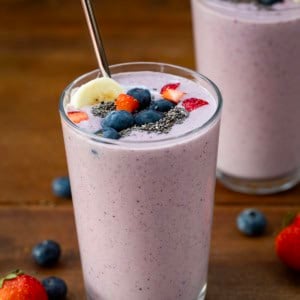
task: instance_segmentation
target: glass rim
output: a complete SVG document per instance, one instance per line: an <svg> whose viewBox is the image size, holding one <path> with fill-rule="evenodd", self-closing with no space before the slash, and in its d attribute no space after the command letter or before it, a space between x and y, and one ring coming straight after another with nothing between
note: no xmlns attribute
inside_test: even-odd
<svg viewBox="0 0 300 300"><path fill-rule="evenodd" d="M224 1L200 0L193 0L197 2L201 2L205 5L210 8L215 8L228 12L232 13L237 11L241 12L243 16L245 16L249 15L254 16L255 19L256 17L256 11L255 13L251 10L240 9L236 9L236 5L239 3L231 3L231 5L230 6L230 1ZM272 9L272 7L266 7L263 9L259 9L259 12L263 12L263 16L271 17L271 18L280 13L286 14L286 13L298 11L300 12L300 4L292 7L286 7L278 9ZM227 5L223 4L225 3L229 4ZM260 6L258 7L262 7L264 6Z"/></svg>
<svg viewBox="0 0 300 300"><path fill-rule="evenodd" d="M87 138L93 141L109 145L129 146L136 145L156 145L161 143L170 142L182 139L203 131L217 120L220 115L223 104L222 96L220 91L216 84L205 76L197 72L187 68L171 64L164 63L158 62L129 62L123 63L110 65L110 69L112 72L114 68L117 68L129 66L154 66L167 67L182 71L187 73L206 82L213 89L216 94L216 97L213 95L217 103L217 108L213 114L205 123L198 127L179 135L156 140L144 140L140 141L132 140L116 140L102 137L86 131L80 128L75 124L68 118L64 108L64 103L65 95L70 93L76 83L89 76L94 75L101 74L101 71L98 69L93 70L82 75L73 80L63 91L60 97L59 104L59 112L64 122L78 133ZM143 71L147 71L146 67ZM126 72L132 72L130 71L123 71ZM158 69L156 72L160 72Z"/></svg>

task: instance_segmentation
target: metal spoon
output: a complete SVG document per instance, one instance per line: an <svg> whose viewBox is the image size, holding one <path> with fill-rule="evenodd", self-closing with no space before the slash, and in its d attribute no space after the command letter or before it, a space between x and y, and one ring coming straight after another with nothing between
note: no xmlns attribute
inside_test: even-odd
<svg viewBox="0 0 300 300"><path fill-rule="evenodd" d="M92 41L99 67L103 76L106 77L111 77L111 76L108 63L103 45L103 44L100 33L98 28L99 28L97 23L92 5L90 1L88 0L81 0L88 26Z"/></svg>

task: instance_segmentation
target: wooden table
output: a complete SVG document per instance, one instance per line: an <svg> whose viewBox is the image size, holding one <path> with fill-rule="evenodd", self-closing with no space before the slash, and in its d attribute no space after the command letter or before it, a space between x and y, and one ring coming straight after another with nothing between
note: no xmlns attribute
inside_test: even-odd
<svg viewBox="0 0 300 300"><path fill-rule="evenodd" d="M53 178L67 173L63 142L57 109L59 96L64 87L77 76L96 67L96 63L79 0L45 0L41 1L2 0L0 12L0 81L0 124L1 132L0 147L1 161L0 184L0 274L20 267L40 278L53 274L65 279L69 287L69 300L84 299L83 286L71 200L54 198L50 185ZM282 218L288 211L300 211L300 187L279 195L260 197L243 195L229 191L218 184L216 192L216 201L209 276L208 300L240 299L247 300L300 300L300 276L285 268L276 258L273 247L275 234L279 230ZM127 0L95 1L102 32L110 63L133 61L162 61L194 68L194 62L189 0L131 0L129 9ZM262 237L253 239L242 236L235 227L235 217L244 207L259 207L267 216L269 223L267 234ZM54 268L44 269L37 267L30 258L31 247L42 239L54 239L62 243L63 253L60 264Z"/></svg>

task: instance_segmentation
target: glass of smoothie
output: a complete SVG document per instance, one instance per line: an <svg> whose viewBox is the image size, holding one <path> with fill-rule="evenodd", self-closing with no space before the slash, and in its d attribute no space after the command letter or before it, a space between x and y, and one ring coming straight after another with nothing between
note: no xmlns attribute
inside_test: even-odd
<svg viewBox="0 0 300 300"><path fill-rule="evenodd" d="M222 99L217 87L207 78L191 70L176 66L159 63L129 63L111 66L112 79L98 78L99 70L85 74L72 82L64 91L60 103L60 111L74 206L75 218L87 297L90 300L178 300L201 300L205 298L214 199L216 164L220 117ZM138 103L139 107L132 105Z"/></svg>
<svg viewBox="0 0 300 300"><path fill-rule="evenodd" d="M255 0L191 0L192 6L195 49L198 70L213 80L220 87L224 100L224 110L222 114L222 124L220 134L220 144L217 168L217 176L224 185L234 190L247 193L262 194L273 193L289 189L298 183L300 179L300 100L300 3L295 0L271 1Z"/></svg>

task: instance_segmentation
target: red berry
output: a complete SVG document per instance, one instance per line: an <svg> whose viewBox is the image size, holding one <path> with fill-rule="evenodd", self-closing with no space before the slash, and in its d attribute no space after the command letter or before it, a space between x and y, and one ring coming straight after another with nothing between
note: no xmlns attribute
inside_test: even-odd
<svg viewBox="0 0 300 300"><path fill-rule="evenodd" d="M295 270L300 271L300 214L294 219L292 224L282 230L277 236L275 242L275 246L276 252L281 261L291 268Z"/></svg>
<svg viewBox="0 0 300 300"><path fill-rule="evenodd" d="M39 281L33 277L22 273L21 271L17 271L8 275L4 278L0 280L0 300L49 300L45 289Z"/></svg>
<svg viewBox="0 0 300 300"><path fill-rule="evenodd" d="M194 98L190 98L185 100L184 100L182 104L185 109L189 112L190 112L202 106L209 104L207 101L200 99Z"/></svg>
<svg viewBox="0 0 300 300"><path fill-rule="evenodd" d="M160 93L163 94L166 90L171 89L171 90L175 90L179 87L180 83L169 83L171 84L167 84L162 87Z"/></svg>
<svg viewBox="0 0 300 300"><path fill-rule="evenodd" d="M139 101L133 97L129 95L125 94L120 94L116 100L115 99L116 110L123 110L127 111L131 113L135 111L139 108Z"/></svg>
<svg viewBox="0 0 300 300"><path fill-rule="evenodd" d="M180 100L185 93L178 90L170 89L166 89L162 94L163 98L172 102L176 104L177 104L181 101Z"/></svg>
<svg viewBox="0 0 300 300"><path fill-rule="evenodd" d="M74 123L80 123L82 121L87 120L89 119L87 113L80 111L74 111L72 112L68 112L67 114L70 120Z"/></svg>

